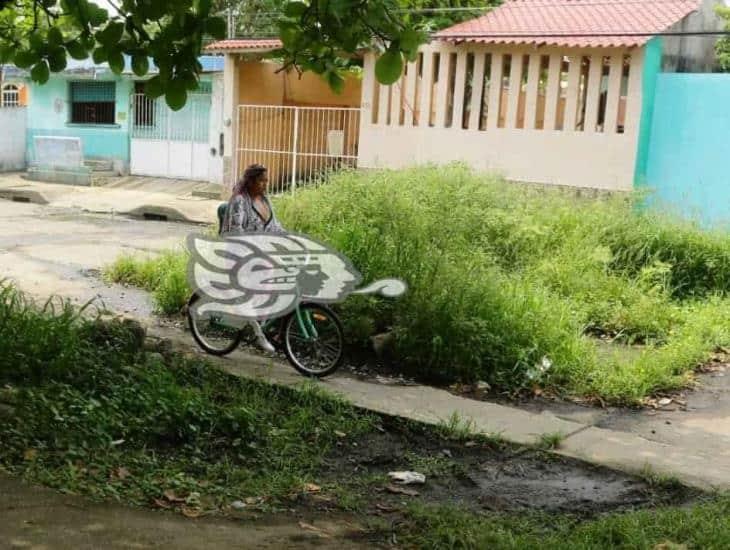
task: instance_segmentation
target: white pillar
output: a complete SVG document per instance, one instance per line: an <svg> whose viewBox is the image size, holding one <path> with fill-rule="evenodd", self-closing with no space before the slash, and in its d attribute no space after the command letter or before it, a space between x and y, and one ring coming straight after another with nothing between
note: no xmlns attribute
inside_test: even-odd
<svg viewBox="0 0 730 550"><path fill-rule="evenodd" d="M226 54L224 66L223 105L224 150L223 155L223 169L224 173L222 191L224 198L228 198L230 192L238 177L237 155L238 117L239 91L239 54Z"/></svg>

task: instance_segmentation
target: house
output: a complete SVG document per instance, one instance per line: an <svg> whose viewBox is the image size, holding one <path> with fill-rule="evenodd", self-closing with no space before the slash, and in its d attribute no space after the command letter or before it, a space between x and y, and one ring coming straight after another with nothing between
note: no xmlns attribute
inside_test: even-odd
<svg viewBox="0 0 730 550"><path fill-rule="evenodd" d="M508 0L485 15L438 32L432 42L422 47L416 61L408 63L400 80L392 86L379 85L374 77L375 53L365 56L358 163L364 167L399 167L416 164L463 161L477 169L501 172L510 180L627 191L645 175L655 78L664 63L704 64L704 53L698 52L687 61L676 55L658 35L669 29L681 28L698 11L700 4L693 0Z"/></svg>
<svg viewBox="0 0 730 550"><path fill-rule="evenodd" d="M7 65L0 65L0 172L24 170L26 165L25 154L26 109L27 101L27 89L22 76L15 67Z"/></svg>
<svg viewBox="0 0 730 550"><path fill-rule="evenodd" d="M212 131L210 114L215 96L220 102L223 61L220 57L205 56L200 59L204 69L198 91L189 95L188 105L180 111L172 112L164 103L164 98L152 100L143 95L145 82L157 72L153 65L147 77L139 78L131 72L129 60L123 74L115 75L106 64L95 64L90 60L78 61L69 59L66 70L51 75L49 81L41 86L27 79L30 99L27 117L27 156L31 168L29 176L53 181L57 175L54 169L44 165L45 159L35 150L36 138L46 136L76 138L80 141L81 151L87 166L112 174L132 174L216 181L221 179L216 163L219 122ZM82 169L75 183L88 183L87 170Z"/></svg>
<svg viewBox="0 0 730 550"><path fill-rule="evenodd" d="M269 169L269 181L273 190L289 189L298 184L316 181L333 168L344 166L354 166L357 160L357 141L359 134L359 111L361 96L361 75L356 72L350 74L341 93L335 93L321 77L312 73L299 74L294 69L285 69L268 55L282 46L277 39L230 39L213 43L206 48L206 53L217 53L225 55L223 120L225 128L221 145L223 149L224 180L230 187L247 165L255 162L265 164Z"/></svg>
<svg viewBox="0 0 730 550"><path fill-rule="evenodd" d="M11 65L0 65L0 107L11 107L26 106L28 102L28 92L21 72Z"/></svg>

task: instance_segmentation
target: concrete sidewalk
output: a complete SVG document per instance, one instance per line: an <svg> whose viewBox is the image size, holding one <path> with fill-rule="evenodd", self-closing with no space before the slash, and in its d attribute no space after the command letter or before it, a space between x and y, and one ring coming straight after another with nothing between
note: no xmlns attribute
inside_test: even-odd
<svg viewBox="0 0 730 550"><path fill-rule="evenodd" d="M37 182L24 179L20 173L0 174L0 198L20 202L28 202L62 208L71 208L93 213L110 213L143 218L206 224L216 222L216 209L222 200L196 196L193 193L197 188L211 187L205 183L135 177L125 178L111 178L108 185L93 187L77 186Z"/></svg>

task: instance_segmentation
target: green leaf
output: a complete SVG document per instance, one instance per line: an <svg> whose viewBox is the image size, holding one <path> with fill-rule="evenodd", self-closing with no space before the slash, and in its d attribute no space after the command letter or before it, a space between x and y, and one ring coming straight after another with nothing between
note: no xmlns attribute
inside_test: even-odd
<svg viewBox="0 0 730 550"><path fill-rule="evenodd" d="M211 5L211 0L197 0L196 4L196 11L199 15L206 16L210 13Z"/></svg>
<svg viewBox="0 0 730 550"><path fill-rule="evenodd" d="M106 49L102 46L100 46L94 49L92 54L92 58L95 64L100 64L108 60L108 55Z"/></svg>
<svg viewBox="0 0 730 550"><path fill-rule="evenodd" d="M88 59L88 51L85 47L80 40L74 40L66 44L66 48L69 54L73 59L79 60Z"/></svg>
<svg viewBox="0 0 730 550"><path fill-rule="evenodd" d="M13 56L13 47L8 44L0 44L0 64L7 63L12 60Z"/></svg>
<svg viewBox="0 0 730 550"><path fill-rule="evenodd" d="M137 54L132 56L132 69L135 75L140 76L145 76L149 70L149 61L147 55Z"/></svg>
<svg viewBox="0 0 730 550"><path fill-rule="evenodd" d="M31 71L31 77L33 81L40 84L44 84L48 81L50 73L48 65L45 60L44 60L34 65Z"/></svg>
<svg viewBox="0 0 730 550"><path fill-rule="evenodd" d="M39 61L40 57L36 52L32 51L24 50L16 52L13 58L13 62L18 68L26 69L30 67Z"/></svg>
<svg viewBox="0 0 730 550"><path fill-rule="evenodd" d="M198 90L199 85L199 81L195 74L191 72L184 72L179 75L179 77L185 84L186 89L190 91Z"/></svg>
<svg viewBox="0 0 730 550"><path fill-rule="evenodd" d="M55 46L60 46L63 42L63 36L60 30L56 26L49 29L47 36L47 40L50 45Z"/></svg>
<svg viewBox="0 0 730 550"><path fill-rule="evenodd" d="M109 66L113 73L117 74L121 74L123 72L125 64L123 54L119 51L113 51L108 53L108 62Z"/></svg>
<svg viewBox="0 0 730 550"><path fill-rule="evenodd" d="M295 18L299 18L308 10L308 5L303 2L297 1L292 1L287 3L285 7L284 12L287 17Z"/></svg>
<svg viewBox="0 0 730 550"><path fill-rule="evenodd" d="M422 36L419 32L414 29L406 29L401 34L399 38L400 45L403 51L410 51L418 48L422 41Z"/></svg>
<svg viewBox="0 0 730 550"><path fill-rule="evenodd" d="M218 40L223 40L226 36L226 21L219 17L210 17L205 20L205 30L209 35Z"/></svg>
<svg viewBox="0 0 730 550"><path fill-rule="evenodd" d="M375 69L376 79L382 84L389 85L398 81L401 76L403 69L403 59L400 52L388 50L376 61Z"/></svg>
<svg viewBox="0 0 730 550"><path fill-rule="evenodd" d="M165 95L167 105L174 111L180 110L185 104L187 100L187 92L185 82L179 78L175 78L169 82Z"/></svg>
<svg viewBox="0 0 730 550"><path fill-rule="evenodd" d="M146 95L152 99L156 99L164 94L164 88L161 81L157 75L146 82L144 90Z"/></svg>
<svg viewBox="0 0 730 550"><path fill-rule="evenodd" d="M121 41L124 31L124 23L116 21L110 23L105 29L97 34L97 39L103 44L107 46L117 45Z"/></svg>
<svg viewBox="0 0 730 550"><path fill-rule="evenodd" d="M92 26L97 27L101 25L108 20L108 16L107 11L91 3L87 3L88 7L89 21Z"/></svg>
<svg viewBox="0 0 730 550"><path fill-rule="evenodd" d="M48 57L48 63L52 72L58 72L62 71L66 68L67 64L66 51L62 48L58 48L53 50Z"/></svg>
<svg viewBox="0 0 730 550"><path fill-rule="evenodd" d="M344 90L345 80L342 75L337 72L333 70L326 73L327 82L332 90L339 94Z"/></svg>

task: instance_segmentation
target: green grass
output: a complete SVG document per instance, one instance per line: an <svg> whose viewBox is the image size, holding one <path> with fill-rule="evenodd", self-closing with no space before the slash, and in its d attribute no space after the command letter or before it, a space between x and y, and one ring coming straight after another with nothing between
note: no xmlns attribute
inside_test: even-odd
<svg viewBox="0 0 730 550"><path fill-rule="evenodd" d="M721 497L699 505L681 508L675 507L615 514L598 519L583 522L566 515L535 516L496 514L473 514L454 507L434 506L412 506L409 511L409 520L398 529L398 541L408 547L431 549L475 549L488 548L497 550L533 548L582 550L645 549L678 550L682 548L690 548L719 550L730 547L730 497Z"/></svg>
<svg viewBox="0 0 730 550"><path fill-rule="evenodd" d="M366 343L371 334L393 329L395 358L401 369L424 380L440 382L486 380L493 388L514 391L545 385L563 393L596 395L614 403L635 403L651 393L681 388L695 367L718 346L730 344L730 236L638 209L639 196L580 198L569 191L519 186L457 167L339 174L329 185L276 199L276 208L286 227L318 237L348 255L367 281L385 277L401 277L409 284L409 293L395 301L355 295L340 307L352 343ZM144 275L149 272L180 278L186 257L181 252L174 259L162 258L158 271L142 262L130 269L130 259L121 260L107 271L112 280L163 281L166 277ZM176 312L187 297L176 285L150 285L161 311ZM641 354L610 354L596 348L595 336L609 339L623 347L641 345Z"/></svg>
<svg viewBox="0 0 730 550"><path fill-rule="evenodd" d="M292 390L234 378L201 361L172 356L165 361L140 351L140 337L122 321L89 319L66 303L38 310L9 284L0 287L0 339L5 347L0 355L0 400L4 406L0 432L0 469L66 492L84 494L99 499L142 505L167 502L165 494L183 498L188 511L218 511L234 500L258 497L264 499L263 511L292 506L290 496L302 492L305 483L317 483L325 472L329 480L323 490L335 497L338 508L362 515L372 508L374 484L382 485L384 478L346 470L332 472L326 458L344 436L353 443L374 430L378 419L308 385ZM567 514L477 514L449 506L410 505L392 526L401 546L425 548L652 548L667 541L695 548L726 548L730 543L730 499L723 496L695 506L623 513L586 521ZM404 454L404 465L434 477L463 473L463 465L447 457L425 456L417 447ZM468 437L463 419L456 415L442 429L447 437ZM655 484L675 484L673 480L656 476L649 470L644 474ZM418 433L438 437L439 431L413 424ZM367 516L369 524L386 529L380 517Z"/></svg>
<svg viewBox="0 0 730 550"><path fill-rule="evenodd" d="M103 271L105 280L142 288L151 292L157 311L164 314L171 314L178 313L187 302L191 293L186 277L187 254L183 251L164 251L159 256L140 258L126 254L119 257Z"/></svg>
<svg viewBox="0 0 730 550"><path fill-rule="evenodd" d="M231 377L200 361L177 357L167 364L143 353L123 322L84 319L68 305L55 312L37 310L11 286L0 286L0 340L4 345L0 360L0 386L5 394L12 394L14 414L0 424L0 468L66 491L148 505L170 488L186 495L198 492L212 508L244 497L263 496L274 501L314 481L323 458L339 439L335 432L341 430L353 438L372 429L371 417L308 384L298 389L287 389ZM129 473L121 477L115 474L121 467Z"/></svg>

